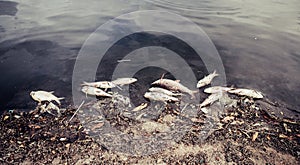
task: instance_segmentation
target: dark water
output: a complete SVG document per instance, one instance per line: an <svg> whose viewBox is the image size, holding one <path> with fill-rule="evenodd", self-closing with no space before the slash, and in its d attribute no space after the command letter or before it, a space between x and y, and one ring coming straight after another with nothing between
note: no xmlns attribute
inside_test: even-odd
<svg viewBox="0 0 300 165"><path fill-rule="evenodd" d="M176 1L166 0L131 1L117 0L90 1L70 0L55 0L51 1L41 0L29 0L27 1L0 1L0 111L16 108L21 109L32 109L36 104L29 96L30 91L40 89L53 91L60 96L66 96L65 105L71 104L72 76L73 68L78 52L88 36L104 23L122 14L140 10L163 10L179 14L190 19L202 28L208 35L216 46L222 59L225 68L227 83L248 88L252 88L260 90L270 98L281 102L293 109L300 110L300 2L293 0L280 1L276 0L255 0L251 1L237 0L221 0L217 1L195 0ZM116 55L120 52L130 52L134 48L138 48L148 43L147 36L136 37L136 36L123 39L123 44L116 45L111 53ZM163 46L173 40L167 38L157 40L156 45ZM173 42L170 46L184 52L190 50L185 50L185 46ZM101 75L97 75L101 80Z"/></svg>

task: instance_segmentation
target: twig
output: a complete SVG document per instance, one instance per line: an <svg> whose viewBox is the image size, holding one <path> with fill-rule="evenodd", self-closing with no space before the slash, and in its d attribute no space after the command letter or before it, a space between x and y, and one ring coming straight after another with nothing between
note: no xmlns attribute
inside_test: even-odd
<svg viewBox="0 0 300 165"><path fill-rule="evenodd" d="M82 106L84 103L84 101L82 101L82 102L75 112L74 113L70 119L69 122L72 120L78 111Z"/></svg>

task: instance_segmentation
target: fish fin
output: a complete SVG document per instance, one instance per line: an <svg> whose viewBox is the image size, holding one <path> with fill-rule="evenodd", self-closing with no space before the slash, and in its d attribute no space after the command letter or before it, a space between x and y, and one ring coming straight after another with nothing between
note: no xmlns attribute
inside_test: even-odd
<svg viewBox="0 0 300 165"><path fill-rule="evenodd" d="M55 92L53 91L49 91L49 93L53 94Z"/></svg>
<svg viewBox="0 0 300 165"><path fill-rule="evenodd" d="M122 90L121 86L123 85L116 85L117 88L121 90Z"/></svg>
<svg viewBox="0 0 300 165"><path fill-rule="evenodd" d="M62 100L66 98L63 97L59 97L61 98L58 98L58 100Z"/></svg>
<svg viewBox="0 0 300 165"><path fill-rule="evenodd" d="M213 75L218 76L220 75L215 71L217 70L214 70Z"/></svg>
<svg viewBox="0 0 300 165"><path fill-rule="evenodd" d="M176 80L174 81L180 83L180 80Z"/></svg>
<svg viewBox="0 0 300 165"><path fill-rule="evenodd" d="M192 90L191 97L192 100L196 98L195 95L196 93L200 93L199 92L198 90L194 90L193 92Z"/></svg>
<svg viewBox="0 0 300 165"><path fill-rule="evenodd" d="M80 85L83 86L87 86L87 82L86 81L82 81L84 82Z"/></svg>
<svg viewBox="0 0 300 165"><path fill-rule="evenodd" d="M160 79L163 79L166 73L163 73Z"/></svg>
<svg viewBox="0 0 300 165"><path fill-rule="evenodd" d="M57 98L59 99L55 101L60 105L61 105L60 100L63 100L65 98L63 97L59 98Z"/></svg>

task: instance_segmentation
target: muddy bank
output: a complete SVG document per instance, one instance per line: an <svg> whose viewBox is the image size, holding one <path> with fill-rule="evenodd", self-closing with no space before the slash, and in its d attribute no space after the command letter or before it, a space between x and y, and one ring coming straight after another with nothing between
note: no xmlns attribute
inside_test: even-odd
<svg viewBox="0 0 300 165"><path fill-rule="evenodd" d="M185 115L175 103L161 104L152 103L146 108L135 109L133 113L125 109L131 109L120 100L103 99L87 103L73 116L77 108L67 108L60 117L46 113L40 113L38 108L31 112L20 112L16 110L6 112L1 116L0 129L0 164L110 164L114 163L131 164L180 164L184 163L195 164L299 164L300 150L300 124L296 114L292 116L287 116L280 111L285 108L265 100L257 100L235 97L237 106L227 107L222 111L213 111L206 113L196 109L197 113L193 116ZM159 137L172 139L148 145L148 147L156 148L155 152L145 152L144 145L135 146L135 150L144 153L139 155L127 152L126 147L132 147L124 140L125 149L111 148L118 142L117 135L111 138L109 143L102 137L109 136L109 132L105 132L107 124L123 134L143 138L139 142L150 137ZM181 135L174 134L174 130L179 130L177 125L185 125ZM148 112L158 113L160 115L146 118L144 114ZM204 139L202 134L204 129L208 129ZM165 146L159 151L160 143ZM186 107L185 111L189 110L192 105ZM100 114L94 119L93 114ZM211 105L212 110L218 106ZM154 107L158 111L150 111ZM135 112L140 114L132 117ZM82 121L82 116L87 117ZM174 140L169 135L173 135ZM92 115L88 114L93 111Z"/></svg>

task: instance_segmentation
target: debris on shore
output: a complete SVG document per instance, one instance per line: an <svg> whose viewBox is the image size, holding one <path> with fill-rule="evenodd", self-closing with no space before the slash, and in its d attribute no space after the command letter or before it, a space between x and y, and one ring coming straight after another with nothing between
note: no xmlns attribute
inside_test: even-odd
<svg viewBox="0 0 300 165"><path fill-rule="evenodd" d="M186 103L180 99L187 97L180 93L173 93L181 90L175 89L169 92L159 89L165 98L174 97L174 99L166 99L143 103L136 107L132 106L128 97L115 93L111 94L112 97L106 97L89 102L84 102L78 107L68 108L60 112L60 116L47 113L42 113L44 105L39 104L35 110L30 112L21 112L17 110L11 110L4 113L0 119L0 164L139 164L265 164L300 164L300 123L298 114L291 116L280 115L279 111L288 111L285 107L274 103L251 92L240 94L241 89L237 94L229 92L237 89L229 87L219 87L214 89L207 90L212 95L221 93L214 101L204 106L199 103ZM53 102L48 101L46 106ZM213 93L215 89L221 89Z"/></svg>

